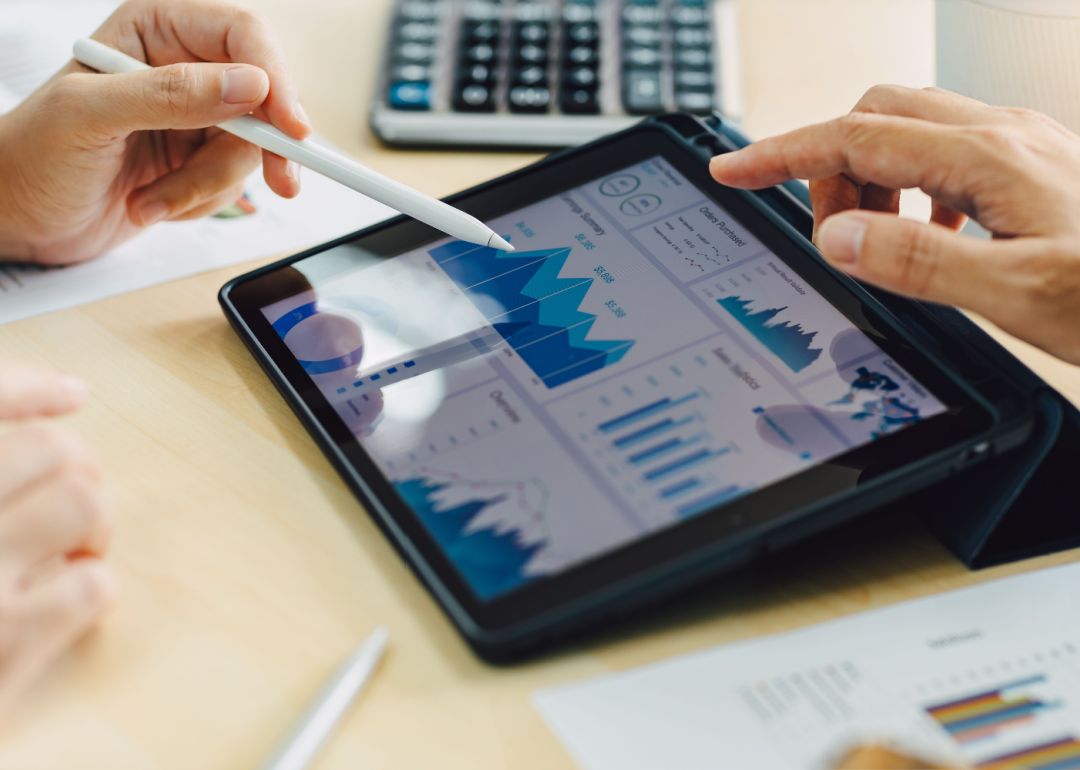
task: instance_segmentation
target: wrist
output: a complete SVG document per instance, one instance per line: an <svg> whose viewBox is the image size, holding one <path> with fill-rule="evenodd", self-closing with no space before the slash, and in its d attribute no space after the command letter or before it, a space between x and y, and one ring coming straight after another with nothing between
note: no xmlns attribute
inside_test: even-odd
<svg viewBox="0 0 1080 770"><path fill-rule="evenodd" d="M6 180L0 187L0 261L28 261L32 259L33 253L28 241L24 236L20 225L22 217L18 203L19 172L15 163L15 156L18 154L12 128L13 116L15 111L0 115L0 180Z"/></svg>

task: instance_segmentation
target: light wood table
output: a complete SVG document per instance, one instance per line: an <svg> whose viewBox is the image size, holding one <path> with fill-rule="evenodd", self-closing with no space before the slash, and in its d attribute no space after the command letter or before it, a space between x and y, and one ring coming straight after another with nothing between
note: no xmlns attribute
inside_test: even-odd
<svg viewBox="0 0 1080 770"><path fill-rule="evenodd" d="M226 323L214 300L217 288L253 263L0 327L0 356L41 360L85 377L94 387L91 404L70 422L93 442L104 460L118 524L112 560L123 578L123 596L103 626L62 661L0 732L0 768L129 768L230 769L255 767L347 650L376 624L388 624L393 637L387 661L318 766L324 768L567 769L572 763L528 704L531 690L712 645L784 630L988 579L1080 558L1073 551L978 573L969 573L912 519L873 517L721 581L589 641L515 668L490 668L474 657L348 492ZM844 112L875 81L927 84L932 78L931 7L928 0L746 0L741 9L749 131L759 136ZM267 0L258 4L280 29L312 118L324 133L372 166L438 196L525 164L533 155L388 151L378 146L366 129L366 110L387 7L384 0ZM1025 360L1073 398L1080 397L1080 372L1020 344L1009 343Z"/></svg>

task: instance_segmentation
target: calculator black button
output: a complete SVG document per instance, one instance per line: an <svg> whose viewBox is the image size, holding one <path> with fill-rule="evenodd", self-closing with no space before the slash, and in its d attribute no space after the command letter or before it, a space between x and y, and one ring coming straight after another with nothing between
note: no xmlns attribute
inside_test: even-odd
<svg viewBox="0 0 1080 770"><path fill-rule="evenodd" d="M675 65L679 68L699 69L708 67L710 63L710 55L708 49L692 48L686 48L684 49L675 49L674 54Z"/></svg>
<svg viewBox="0 0 1080 770"><path fill-rule="evenodd" d="M467 66L460 70L459 75L459 81L463 83L468 83L487 84L494 79L494 72L490 66L478 64Z"/></svg>
<svg viewBox="0 0 1080 770"><path fill-rule="evenodd" d="M663 19L663 13L660 8L652 6L634 5L626 5L623 10L623 18L626 23L640 25L659 25Z"/></svg>
<svg viewBox="0 0 1080 770"><path fill-rule="evenodd" d="M548 89L543 87L516 86L511 88L508 95L509 107L513 112L546 112L550 101L550 93Z"/></svg>
<svg viewBox="0 0 1080 770"><path fill-rule="evenodd" d="M438 9L434 4L425 2L405 2L401 8L401 16L403 19L416 20L434 20L438 15Z"/></svg>
<svg viewBox="0 0 1080 770"><path fill-rule="evenodd" d="M661 57L660 53L657 49L644 47L633 47L624 49L624 63L627 68L636 69L659 69L661 62Z"/></svg>
<svg viewBox="0 0 1080 770"><path fill-rule="evenodd" d="M484 64L488 64L493 60L495 52L494 48L490 45L484 44L480 44L469 48L466 52L466 59L470 62Z"/></svg>
<svg viewBox="0 0 1080 770"><path fill-rule="evenodd" d="M404 81L427 81L430 77L430 67L423 65L407 64L394 67L392 70L390 79L395 82Z"/></svg>
<svg viewBox="0 0 1080 770"><path fill-rule="evenodd" d="M398 40L402 42L414 42L431 43L437 36L437 27L433 24L418 22L409 22L398 27L396 34Z"/></svg>
<svg viewBox="0 0 1080 770"><path fill-rule="evenodd" d="M454 109L460 111L493 111L495 107L491 88L483 85L473 84L468 84L456 90L453 100Z"/></svg>
<svg viewBox="0 0 1080 770"><path fill-rule="evenodd" d="M467 22L474 23L486 21L491 22L495 22L501 18L502 10L497 3L489 3L477 2L468 4L465 9L465 17Z"/></svg>
<svg viewBox="0 0 1080 770"><path fill-rule="evenodd" d="M660 83L660 71L629 71L624 74L624 105L627 111L633 114L648 114L662 111L663 106Z"/></svg>
<svg viewBox="0 0 1080 770"><path fill-rule="evenodd" d="M674 34L674 41L676 46L684 48L693 47L704 47L709 45L710 39L710 34L708 28L690 27L684 27L676 30Z"/></svg>
<svg viewBox="0 0 1080 770"><path fill-rule="evenodd" d="M597 93L595 89L564 89L560 94L559 105L562 112L572 114L595 114L599 112L599 106L597 100Z"/></svg>
<svg viewBox="0 0 1080 770"><path fill-rule="evenodd" d="M515 84L519 84L528 86L539 85L543 85L546 78L546 69L533 65L524 67L513 73L512 80Z"/></svg>
<svg viewBox="0 0 1080 770"><path fill-rule="evenodd" d="M431 64L434 54L434 48L430 45L418 43L404 43L397 46L394 51L394 58L396 62L404 64Z"/></svg>
<svg viewBox="0 0 1080 770"><path fill-rule="evenodd" d="M701 7L691 7L684 5L675 7L671 11L671 19L674 24L680 26L705 26L708 22L708 17L706 9Z"/></svg>
<svg viewBox="0 0 1080 770"><path fill-rule="evenodd" d="M465 36L470 43L490 43L496 39L498 35L498 28L496 24L489 22L482 22L478 23L466 23Z"/></svg>
<svg viewBox="0 0 1080 770"><path fill-rule="evenodd" d="M521 41L528 44L541 45L546 43L548 35L547 25L539 23L529 23L521 26L517 32L517 38Z"/></svg>
<svg viewBox="0 0 1080 770"><path fill-rule="evenodd" d="M570 24L594 21L596 17L595 7L591 4L579 3L567 3L563 9L563 20Z"/></svg>
<svg viewBox="0 0 1080 770"><path fill-rule="evenodd" d="M624 39L629 45L657 48L660 46L662 38L661 31L656 27L637 25L624 27L623 34Z"/></svg>
<svg viewBox="0 0 1080 770"><path fill-rule="evenodd" d="M713 106L713 97L711 92L676 92L676 103L679 110L695 113L706 114L711 113Z"/></svg>
<svg viewBox="0 0 1080 770"><path fill-rule="evenodd" d="M430 109L431 88L428 82L399 82L390 85L388 93L388 101L391 108L399 110L414 110L425 111Z"/></svg>
<svg viewBox="0 0 1080 770"><path fill-rule="evenodd" d="M712 78L711 73L707 70L677 70L674 74L674 79L676 91L696 89L711 89L712 83Z"/></svg>
<svg viewBox="0 0 1080 770"><path fill-rule="evenodd" d="M579 67L570 71L566 79L571 86L577 88L596 88L598 81L596 70L586 67Z"/></svg>
<svg viewBox="0 0 1080 770"><path fill-rule="evenodd" d="M566 58L571 64L578 65L591 65L595 63L597 59L597 53L595 49L587 46L579 46L568 49Z"/></svg>
<svg viewBox="0 0 1080 770"><path fill-rule="evenodd" d="M577 23L569 26L567 30L567 37L572 45L591 45L595 44L598 38L598 26L594 23Z"/></svg>
<svg viewBox="0 0 1080 770"><path fill-rule="evenodd" d="M535 45L525 45L516 51L516 57L519 61L541 65L545 63L547 59L547 53L546 49Z"/></svg>

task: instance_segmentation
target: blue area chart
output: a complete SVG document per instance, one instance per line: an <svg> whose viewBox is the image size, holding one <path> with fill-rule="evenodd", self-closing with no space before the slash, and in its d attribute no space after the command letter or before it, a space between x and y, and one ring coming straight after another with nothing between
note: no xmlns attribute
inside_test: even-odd
<svg viewBox="0 0 1080 770"><path fill-rule="evenodd" d="M786 321L769 325L769 321L788 308L771 308L754 312L750 310L751 300L744 300L737 296L721 298L718 303L755 337L795 372L800 371L816 361L823 351L819 348L811 348L811 343L818 332L805 332L799 324L793 325Z"/></svg>
<svg viewBox="0 0 1080 770"><path fill-rule="evenodd" d="M470 522L488 507L499 504L506 498L502 495L489 499L479 498L440 510L436 498L437 493L448 486L448 482L423 477L394 483L396 490L417 515L461 574L480 597L486 599L518 587L529 581L529 577L523 574L524 567L543 544L521 545L517 531L512 530L501 534L489 528L468 531Z"/></svg>
<svg viewBox="0 0 1080 770"><path fill-rule="evenodd" d="M565 248L509 253L458 241L430 250L430 255L487 318L547 387L553 388L618 362L634 344L634 340L601 340L587 339L596 317L579 309L593 282L592 278L559 278L571 249Z"/></svg>

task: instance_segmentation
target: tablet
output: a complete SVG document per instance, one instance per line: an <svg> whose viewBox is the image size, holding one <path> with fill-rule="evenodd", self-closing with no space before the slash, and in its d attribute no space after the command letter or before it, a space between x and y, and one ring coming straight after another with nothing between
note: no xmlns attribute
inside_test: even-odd
<svg viewBox="0 0 1080 770"><path fill-rule="evenodd" d="M669 592L937 479L1020 439L1030 423L1025 416L1007 416L926 351L873 299L822 261L811 244L753 196L714 183L700 157L663 126L643 126L552 158L455 197L453 204L481 218L517 248L510 254L448 238L404 216L239 278L222 289L221 302L234 325L344 477L468 640L488 659L506 659Z"/></svg>

